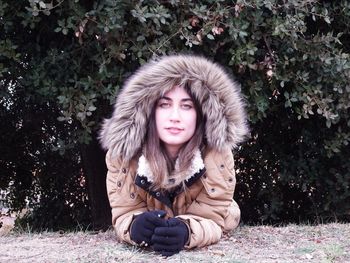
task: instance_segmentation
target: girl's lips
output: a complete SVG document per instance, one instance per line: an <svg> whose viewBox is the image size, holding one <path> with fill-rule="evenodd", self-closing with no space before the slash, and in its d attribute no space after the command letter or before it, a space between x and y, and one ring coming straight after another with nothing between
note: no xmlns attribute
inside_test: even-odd
<svg viewBox="0 0 350 263"><path fill-rule="evenodd" d="M170 127L165 129L167 130L167 131L172 134L178 134L184 129L174 127Z"/></svg>

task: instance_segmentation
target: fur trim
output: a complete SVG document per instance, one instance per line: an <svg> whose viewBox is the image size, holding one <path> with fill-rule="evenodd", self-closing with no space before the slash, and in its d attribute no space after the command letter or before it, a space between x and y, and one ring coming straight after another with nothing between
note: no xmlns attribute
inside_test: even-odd
<svg viewBox="0 0 350 263"><path fill-rule="evenodd" d="M195 153L192 161L188 171L187 171L185 175L184 180L187 181L197 173L204 168L204 162L202 158L200 150L197 149L197 150ZM179 165L178 158L175 163L175 172L179 170Z"/></svg>
<svg viewBox="0 0 350 263"><path fill-rule="evenodd" d="M138 166L137 173L138 175L146 177L148 181L152 183L154 181L154 177L151 170L148 162L144 155L141 155L138 162Z"/></svg>
<svg viewBox="0 0 350 263"><path fill-rule="evenodd" d="M185 173L183 177L184 177L184 179L179 181L187 181L191 179L194 175L204 168L204 162L203 160L199 149L197 149L192 160L191 164L189 168ZM148 162L144 156L145 155L141 155L138 162L138 166L137 173L138 175L146 177L148 181L152 183L154 177L151 170ZM177 158L175 165L175 174L179 169L178 159Z"/></svg>
<svg viewBox="0 0 350 263"><path fill-rule="evenodd" d="M202 57L191 55L174 55L161 57L158 61L152 61L144 65L128 79L119 94L117 99L112 117L104 121L100 135L100 140L103 147L111 151L113 156L119 156L129 161L142 147L147 130L147 123L153 107L158 98L175 86L189 84L190 88L202 107L203 114L206 119L205 135L208 146L221 151L225 147L235 148L241 142L248 131L246 123L246 118L239 85L230 78L221 67Z"/></svg>

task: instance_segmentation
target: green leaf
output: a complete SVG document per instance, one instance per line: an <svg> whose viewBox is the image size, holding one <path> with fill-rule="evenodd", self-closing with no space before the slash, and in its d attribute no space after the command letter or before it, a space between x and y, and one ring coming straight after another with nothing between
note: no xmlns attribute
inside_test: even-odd
<svg viewBox="0 0 350 263"><path fill-rule="evenodd" d="M214 40L215 39L213 35L211 34L207 34L207 38L211 40Z"/></svg>
<svg viewBox="0 0 350 263"><path fill-rule="evenodd" d="M96 107L95 106L91 106L87 109L90 111L95 111L96 109Z"/></svg>
<svg viewBox="0 0 350 263"><path fill-rule="evenodd" d="M144 41L145 39L145 37L143 35L139 35L136 40L138 42Z"/></svg>
<svg viewBox="0 0 350 263"><path fill-rule="evenodd" d="M40 1L39 4L40 7L44 9L46 8L46 4L42 1Z"/></svg>

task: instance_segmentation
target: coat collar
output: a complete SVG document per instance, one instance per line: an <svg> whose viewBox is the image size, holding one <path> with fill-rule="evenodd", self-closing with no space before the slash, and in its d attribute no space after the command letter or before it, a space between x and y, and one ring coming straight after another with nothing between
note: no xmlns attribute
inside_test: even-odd
<svg viewBox="0 0 350 263"><path fill-rule="evenodd" d="M199 172L204 168L204 162L202 158L201 153L199 149L198 148L195 152L195 153L190 166L188 170L185 172L183 181L187 182ZM144 155L142 154L139 158L138 163L137 174L141 176L146 178L148 182L152 183L154 181L154 177L150 168L150 166ZM175 171L176 173L179 169L179 165L178 158L175 163Z"/></svg>
<svg viewBox="0 0 350 263"><path fill-rule="evenodd" d="M138 162L137 175L135 179L135 184L146 191L155 198L169 207L172 208L172 204L176 196L184 191L183 184L181 183L176 186L171 191L165 190L162 191L159 189L152 190L151 188L153 180L153 175L150 169L149 163L143 155L141 155ZM206 171L202 157L199 148L195 153L189 168L185 174L183 181L186 187L189 187L195 183ZM177 160L175 164L175 170L177 170L179 165Z"/></svg>

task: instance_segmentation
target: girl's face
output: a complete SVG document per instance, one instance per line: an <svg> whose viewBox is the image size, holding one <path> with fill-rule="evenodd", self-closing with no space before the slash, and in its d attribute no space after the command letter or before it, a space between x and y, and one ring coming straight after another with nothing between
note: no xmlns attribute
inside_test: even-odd
<svg viewBox="0 0 350 263"><path fill-rule="evenodd" d="M157 133L164 145L166 150L171 157L176 157L180 149L185 143L189 141L195 132L197 115L195 108L194 103L189 95L183 87L176 86L166 93L157 103L155 111L155 117Z"/></svg>

